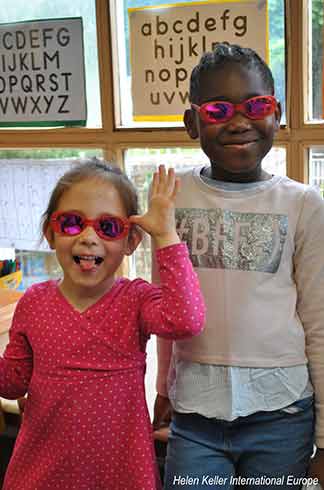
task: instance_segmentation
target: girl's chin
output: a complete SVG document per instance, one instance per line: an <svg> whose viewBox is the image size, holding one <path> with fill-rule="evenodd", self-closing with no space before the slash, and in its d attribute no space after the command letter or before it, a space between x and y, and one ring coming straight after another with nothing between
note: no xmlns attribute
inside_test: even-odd
<svg viewBox="0 0 324 490"><path fill-rule="evenodd" d="M244 175L253 174L261 171L261 166L259 160L257 163L255 160L251 161L249 159L235 158L234 157L223 161L215 161L211 163L213 169L215 173L235 174L239 174Z"/></svg>
<svg viewBox="0 0 324 490"><path fill-rule="evenodd" d="M106 277L102 278L91 275L86 276L84 275L80 277L71 278L71 287L77 290L81 293L84 292L91 296L98 293L103 294L109 290L114 282L114 277Z"/></svg>

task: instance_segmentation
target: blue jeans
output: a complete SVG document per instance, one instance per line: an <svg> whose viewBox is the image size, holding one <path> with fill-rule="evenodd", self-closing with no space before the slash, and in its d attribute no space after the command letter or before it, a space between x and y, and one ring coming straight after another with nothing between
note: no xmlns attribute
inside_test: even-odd
<svg viewBox="0 0 324 490"><path fill-rule="evenodd" d="M314 430L314 417L313 398L309 397L293 404L289 413L282 409L270 412L260 412L228 422L215 419L209 419L197 414L185 414L175 413L172 421L167 453L164 490L174 489L207 490L211 488L220 488L224 490L239 488L246 490L290 490L302 487L301 480L306 475L309 462L313 450Z"/></svg>

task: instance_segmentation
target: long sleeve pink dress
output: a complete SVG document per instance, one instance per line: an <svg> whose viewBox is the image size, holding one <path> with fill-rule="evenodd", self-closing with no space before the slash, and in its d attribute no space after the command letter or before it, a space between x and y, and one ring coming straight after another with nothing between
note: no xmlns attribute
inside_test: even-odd
<svg viewBox="0 0 324 490"><path fill-rule="evenodd" d="M60 292L57 281L50 281L32 286L18 303L10 333L10 340L0 364L0 392L3 397L15 399L28 393L23 420L2 490L155 490L159 488L153 447L152 432L144 391L145 359L145 345L151 333L172 339L183 339L199 333L203 326L205 309L197 278L193 270L184 243L157 250L161 282L160 287L141 280L118 279L110 290L97 302L82 313L76 311Z"/></svg>

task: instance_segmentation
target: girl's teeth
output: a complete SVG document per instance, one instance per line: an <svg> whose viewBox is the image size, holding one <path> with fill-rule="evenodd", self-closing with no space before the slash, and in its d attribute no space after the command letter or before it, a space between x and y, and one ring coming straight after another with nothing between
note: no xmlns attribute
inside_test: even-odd
<svg viewBox="0 0 324 490"><path fill-rule="evenodd" d="M74 256L74 261L78 264L84 263L87 262L89 266L90 265L92 266L101 264L102 263L104 259L102 257L98 256Z"/></svg>

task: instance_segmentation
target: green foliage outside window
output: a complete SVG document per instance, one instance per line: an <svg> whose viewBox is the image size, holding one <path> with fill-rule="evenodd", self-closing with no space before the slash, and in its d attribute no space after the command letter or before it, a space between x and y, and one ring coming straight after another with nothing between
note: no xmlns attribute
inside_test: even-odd
<svg viewBox="0 0 324 490"><path fill-rule="evenodd" d="M313 106L313 119L322 119L323 112L322 103L322 73L323 35L323 0L312 0L312 74L313 98L312 102Z"/></svg>

